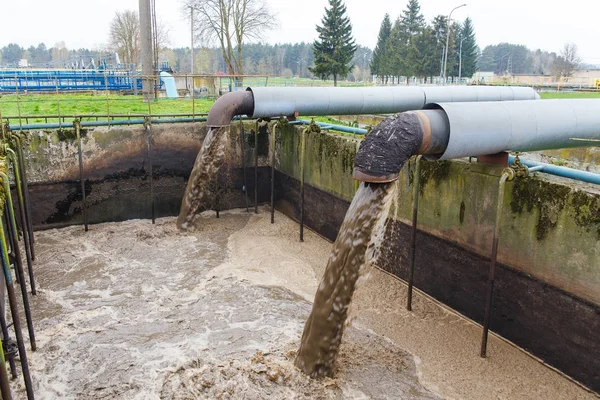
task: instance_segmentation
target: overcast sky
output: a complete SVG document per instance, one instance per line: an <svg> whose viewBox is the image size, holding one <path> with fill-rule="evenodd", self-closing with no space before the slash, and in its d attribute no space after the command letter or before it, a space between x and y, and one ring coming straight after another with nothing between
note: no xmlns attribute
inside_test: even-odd
<svg viewBox="0 0 600 400"><path fill-rule="evenodd" d="M548 0L467 0L468 5L453 12L452 19L462 20L469 16L474 23L477 40L480 47L501 42L523 44L530 48L558 52L565 42L575 42L585 63L600 64L600 0L572 0L565 3ZM15 42L23 46L36 45L42 41L49 47L59 41L64 41L68 48L93 48L107 42L109 23L116 10L137 9L139 0L3 0L0 28L0 46ZM327 0L267 0L279 21L272 31L265 35L264 40L269 43L311 41L316 37L315 25L320 22ZM406 6L407 0L346 0L348 13L353 25L354 36L359 44L374 48L382 17L388 11L394 20ZM189 21L182 17L179 0L156 0L157 15L170 30L171 46L189 46ZM428 21L438 14L446 14L455 6L466 0L421 0L421 10Z"/></svg>

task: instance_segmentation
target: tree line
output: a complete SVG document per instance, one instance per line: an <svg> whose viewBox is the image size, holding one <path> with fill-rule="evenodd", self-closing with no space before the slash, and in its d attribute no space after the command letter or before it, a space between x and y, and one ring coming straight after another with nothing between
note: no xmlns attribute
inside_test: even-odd
<svg viewBox="0 0 600 400"><path fill-rule="evenodd" d="M427 23L421 12L418 0L410 0L405 10L396 19L392 25L390 15L386 14L381 24L377 42L371 63L371 71L383 81L398 80L403 76L407 81L413 77L423 79L435 77L444 75L443 67L446 54L446 41L448 32L450 28L446 66L446 76L454 78L459 76L470 77L476 72L479 53L472 21L468 17L463 23L449 22L446 16L439 15L433 19L431 23Z"/></svg>
<svg viewBox="0 0 600 400"><path fill-rule="evenodd" d="M501 43L499 44L486 46L482 52L479 62L479 69L482 71L488 71L500 75L524 74L541 75L551 75L557 77L566 77L571 76L574 70L581 66L581 60L578 54L577 46L572 43L565 44L559 53L543 51L539 49L533 51L522 45L518 45L507 43Z"/></svg>

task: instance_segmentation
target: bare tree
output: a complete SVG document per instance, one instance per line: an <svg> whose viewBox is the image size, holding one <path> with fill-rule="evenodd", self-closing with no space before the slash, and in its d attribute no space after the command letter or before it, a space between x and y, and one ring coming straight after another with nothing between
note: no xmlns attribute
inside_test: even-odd
<svg viewBox="0 0 600 400"><path fill-rule="evenodd" d="M571 76L574 71L579 67L582 61L578 54L578 49L576 44L572 43L566 43L560 53L556 58L552 64L551 69L554 76L561 77L567 77Z"/></svg>
<svg viewBox="0 0 600 400"><path fill-rule="evenodd" d="M134 64L138 63L141 53L140 36L140 25L138 11L126 10L121 12L117 11L110 25L109 40L112 51L116 51L119 55L123 63L129 63ZM169 43L169 30L159 22L157 25L157 48L160 53Z"/></svg>
<svg viewBox="0 0 600 400"><path fill-rule="evenodd" d="M263 0L185 0L184 11L188 14L193 11L195 21L196 35L207 45L218 43L221 48L223 57L227 65L228 73L232 74L243 75L243 42L261 38L262 33L272 28L275 23L273 14L268 8Z"/></svg>
<svg viewBox="0 0 600 400"><path fill-rule="evenodd" d="M110 44L113 50L117 52L124 63L129 63L133 64L138 63L140 55L140 25L137 11L127 10L121 12L117 11L110 25Z"/></svg>

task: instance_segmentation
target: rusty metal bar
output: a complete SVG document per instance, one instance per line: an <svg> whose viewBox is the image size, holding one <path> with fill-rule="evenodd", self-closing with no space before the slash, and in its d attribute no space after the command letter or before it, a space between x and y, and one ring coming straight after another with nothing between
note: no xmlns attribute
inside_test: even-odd
<svg viewBox="0 0 600 400"><path fill-rule="evenodd" d="M26 256L31 287L32 295L37 295L33 270L33 264L31 254L31 247L29 241L28 224L26 216L26 208L22 188L18 158L13 150L9 147L6 147L6 152L8 159L12 161L15 184L17 189L19 209L19 214L21 222L21 226L23 233L23 237ZM12 204L12 200L11 196L7 194L6 196L9 201L9 209L13 217L16 218ZM16 222L12 228L17 232ZM15 251L16 253L17 244L15 241ZM9 190L7 186L4 190ZM18 235L16 240L18 241Z"/></svg>
<svg viewBox="0 0 600 400"><path fill-rule="evenodd" d="M304 242L304 200L305 170L305 157L306 135L307 127L301 131L301 139L300 162L300 224L300 236L299 238L300 242Z"/></svg>
<svg viewBox="0 0 600 400"><path fill-rule="evenodd" d="M84 175L83 164L82 152L81 135L81 125L79 119L76 118L73 123L76 133L77 142L78 148L78 154L79 168L80 180L82 196L82 207L84 223L84 228L86 232L88 231L87 212L87 205L86 196Z"/></svg>
<svg viewBox="0 0 600 400"><path fill-rule="evenodd" d="M240 120L241 133L240 138L241 136L241 147L242 157L243 179L243 190L245 198L246 210L249 213L248 193L247 186L247 182L246 159L246 150L245 146L246 136L243 124L244 123Z"/></svg>
<svg viewBox="0 0 600 400"><path fill-rule="evenodd" d="M24 341L22 333L15 291L10 271L10 266L8 256L6 239L4 235L4 229L1 217L0 219L0 239L2 248L0 252L2 261L6 285L15 335L16 336L23 377L26 389L28 400L34 400L33 388Z"/></svg>
<svg viewBox="0 0 600 400"><path fill-rule="evenodd" d="M14 253L15 265L15 270L21 290L23 301L23 306L25 313L32 352L37 350L37 349L34 329L26 283L25 274L22 258L18 243L18 234L16 231L16 224L14 221L14 214L10 215L12 210L13 214L12 204L8 207L4 206L4 215L7 225L8 243L10 243ZM7 196L7 203L12 200Z"/></svg>
<svg viewBox="0 0 600 400"><path fill-rule="evenodd" d="M257 120L256 124L255 137L255 146L254 150L255 154L255 165L254 172L255 176L254 183L254 200L255 214L258 214L258 158L259 160L258 153L258 143L259 125L259 121L261 120Z"/></svg>
<svg viewBox="0 0 600 400"><path fill-rule="evenodd" d="M151 208L151 214L152 224L155 224L155 202L153 182L153 165L152 148L151 141L152 143L151 123L151 119L147 117L147 122L145 123L145 127L147 135L147 153L149 173L150 196Z"/></svg>
<svg viewBox="0 0 600 400"><path fill-rule="evenodd" d="M274 216L275 213L274 196L275 169L274 167L276 146L277 130L278 123L273 125L273 128L271 136L271 161L270 159L271 169L270 193L271 213L271 224L275 223Z"/></svg>
<svg viewBox="0 0 600 400"><path fill-rule="evenodd" d="M408 311L412 311L412 298L413 292L414 274L416 254L416 241L417 229L418 207L420 183L420 165L422 157L421 155L416 157L416 165L413 180L413 211L412 218L411 237L410 258L409 275L408 282L407 303L406 307Z"/></svg>
<svg viewBox="0 0 600 400"><path fill-rule="evenodd" d="M489 327L491 316L491 310L493 299L493 294L495 279L495 271L498 247L498 244L504 199L505 185L506 181L514 178L515 174L514 170L510 168L506 168L503 173L499 181L498 197L494 232L493 235L488 282L484 320L480 354L481 359L487 357L487 347Z"/></svg>

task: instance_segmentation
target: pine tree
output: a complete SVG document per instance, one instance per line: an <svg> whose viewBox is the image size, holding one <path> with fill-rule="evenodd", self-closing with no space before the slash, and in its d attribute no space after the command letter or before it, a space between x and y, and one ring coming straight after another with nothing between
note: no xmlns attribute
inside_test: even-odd
<svg viewBox="0 0 600 400"><path fill-rule="evenodd" d="M403 30L403 26L399 17L395 22L390 35L386 48L385 64L386 70L386 75L397 77L404 75L408 67L407 63L408 61L408 41L406 33Z"/></svg>
<svg viewBox="0 0 600 400"><path fill-rule="evenodd" d="M377 44L373 52L373 55L370 66L371 70L371 73L382 77L381 62L385 54L386 48L386 44L390 36L391 31L392 27L389 14L386 13L380 27Z"/></svg>
<svg viewBox="0 0 600 400"><path fill-rule="evenodd" d="M401 21L403 30L407 35L407 39L410 43L413 37L421 32L426 25L424 16L420 13L420 5L418 0L410 0L408 4L407 9L402 12Z"/></svg>
<svg viewBox="0 0 600 400"><path fill-rule="evenodd" d="M408 50L409 58L413 64L412 67L413 73L416 77L423 78L435 75L439 70L439 63L436 50L437 42L435 32L432 27L427 26L418 34L413 36L412 41Z"/></svg>
<svg viewBox="0 0 600 400"><path fill-rule="evenodd" d="M410 0L400 19L401 27L405 49L402 53L403 59L403 66L401 75L406 76L408 82L409 78L415 75L419 66L420 60L411 57L418 55L418 51L414 47L414 41L418 35L422 33L426 26L425 18L420 11L420 6L418 0Z"/></svg>
<svg viewBox="0 0 600 400"><path fill-rule="evenodd" d="M458 77L459 57L459 50L461 38L462 29L462 25L457 22L453 22L451 26L450 36L449 41L449 45L450 51L448 55L447 66L447 76L451 76L454 82L454 77ZM463 44L464 47L464 41Z"/></svg>
<svg viewBox="0 0 600 400"><path fill-rule="evenodd" d="M345 77L353 68L351 61L357 47L352 36L352 27L349 19L346 15L346 8L341 0L329 0L329 4L330 8L325 8L325 15L322 20L322 26L316 26L319 37L313 44L313 50L315 58L315 66L309 70L315 75L319 76L323 80L332 75L334 79L334 85L337 86L337 80L338 76Z"/></svg>
<svg viewBox="0 0 600 400"><path fill-rule="evenodd" d="M476 41L473 24L470 18L466 18L461 30L461 39L463 39L462 50L462 66L461 71L463 77L472 77L477 70L477 62L479 54L479 50Z"/></svg>

